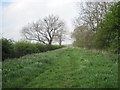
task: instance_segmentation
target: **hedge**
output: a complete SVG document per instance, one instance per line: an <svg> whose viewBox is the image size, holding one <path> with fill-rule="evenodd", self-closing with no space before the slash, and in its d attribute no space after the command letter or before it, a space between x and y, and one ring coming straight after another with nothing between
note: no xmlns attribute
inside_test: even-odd
<svg viewBox="0 0 120 90"><path fill-rule="evenodd" d="M25 55L35 53L37 53L49 51L57 49L64 47L63 45L59 46L61 45L46 45L38 43L33 43L26 41L20 41L13 43L14 42L10 39L8 39L2 38L4 39L0 39L2 42L2 61L3 61L8 58L18 58Z"/></svg>

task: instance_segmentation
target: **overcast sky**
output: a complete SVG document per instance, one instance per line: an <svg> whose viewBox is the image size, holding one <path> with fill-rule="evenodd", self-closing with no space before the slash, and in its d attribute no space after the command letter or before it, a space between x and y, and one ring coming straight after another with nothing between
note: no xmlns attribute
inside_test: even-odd
<svg viewBox="0 0 120 90"><path fill-rule="evenodd" d="M44 17L49 15L50 14L58 15L61 19L65 21L67 27L67 31L69 34L72 30L73 32L74 27L72 23L73 20L78 14L76 3L76 2L81 1L86 1L84 0L3 0L1 1L0 2L0 19L3 19L1 20L0 21L0 30L2 30L3 37L4 37L18 41L18 40L22 39L20 32L23 26L34 21L41 19ZM68 37L64 43L72 43L71 40L68 40ZM100 0L103 1L109 1L107 0ZM101 1L99 0L93 0L95 1ZM93 1L92 0L88 0L91 1Z"/></svg>
<svg viewBox="0 0 120 90"><path fill-rule="evenodd" d="M73 31L73 27L72 22L74 18L77 14L76 3L77 0L3 0L1 4L2 6L0 9L3 11L1 12L0 13L0 17L2 17L2 22L0 22L0 29L2 29L3 38L4 37L11 39L16 40L16 41L21 39L22 37L20 33L21 30L24 25L28 25L27 24L42 18L49 15L50 14L58 15L60 18L61 19L65 21L67 28L67 32L69 32ZM71 43L71 41L67 39L65 42L66 43Z"/></svg>

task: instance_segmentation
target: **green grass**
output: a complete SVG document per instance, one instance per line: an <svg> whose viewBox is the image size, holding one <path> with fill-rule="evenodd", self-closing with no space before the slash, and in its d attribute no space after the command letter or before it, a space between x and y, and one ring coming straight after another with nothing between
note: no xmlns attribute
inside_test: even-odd
<svg viewBox="0 0 120 90"><path fill-rule="evenodd" d="M118 64L116 60L117 60L117 55L110 54L106 53L99 53L88 50L84 50L75 48L66 48L68 49L64 49L46 52L37 54L27 55L22 57L18 59L13 59L7 60L4 62L3 63L3 88L50 88L117 88L118 86Z"/></svg>

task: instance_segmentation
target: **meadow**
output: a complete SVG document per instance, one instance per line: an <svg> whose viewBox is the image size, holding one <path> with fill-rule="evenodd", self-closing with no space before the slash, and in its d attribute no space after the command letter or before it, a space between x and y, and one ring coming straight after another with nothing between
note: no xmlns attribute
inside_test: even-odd
<svg viewBox="0 0 120 90"><path fill-rule="evenodd" d="M112 54L107 52L103 52L91 50L87 50L76 48L64 48L62 49L61 49L39 53L23 56L19 58L9 59L5 60L3 63L3 69L2 73L3 83L2 81L3 88L117 88L118 86L118 55L116 54Z"/></svg>

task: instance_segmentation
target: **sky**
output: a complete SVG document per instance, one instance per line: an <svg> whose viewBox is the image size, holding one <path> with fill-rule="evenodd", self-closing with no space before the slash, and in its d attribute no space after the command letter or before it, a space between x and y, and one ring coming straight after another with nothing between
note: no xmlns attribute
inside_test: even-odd
<svg viewBox="0 0 120 90"><path fill-rule="evenodd" d="M2 36L9 39L13 39L13 40L17 41L22 39L22 36L20 32L21 32L22 28L23 27L29 23L33 23L32 22L43 18L51 14L58 15L62 21L63 20L65 22L67 29L67 34L68 34L73 31L74 27L73 25L73 21L77 14L78 13L76 7L76 1L78 0L3 0L1 3L0 12L1 10L0 15L1 19L2 19L0 23L0 29L2 29ZM72 42L69 35L64 42L66 44L72 43Z"/></svg>
<svg viewBox="0 0 120 90"><path fill-rule="evenodd" d="M66 23L67 31L68 37L67 35L65 42L64 40L64 44L68 44L72 43L73 40L71 40L70 35L70 34L74 29L73 21L75 17L77 17L78 14L76 2L84 1L86 0L4 0L0 1L0 33L0 37L2 36L9 39L12 39L16 41L21 40L22 38L21 32L22 28L23 27L29 23L33 23L32 22L43 18L51 14L57 15ZM95 0L93 1L97 1L99 0ZM101 0L104 1L106 0ZM88 0L90 1L92 0ZM2 35L1 34L2 32Z"/></svg>

